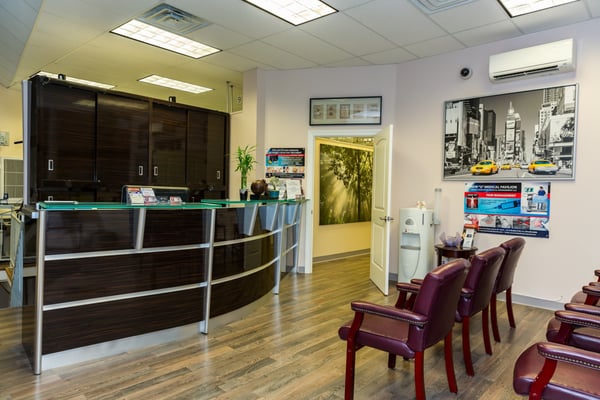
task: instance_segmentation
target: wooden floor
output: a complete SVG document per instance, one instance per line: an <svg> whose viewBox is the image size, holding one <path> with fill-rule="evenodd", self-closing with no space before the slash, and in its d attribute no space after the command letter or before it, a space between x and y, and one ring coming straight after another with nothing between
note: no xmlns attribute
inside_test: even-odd
<svg viewBox="0 0 600 400"><path fill-rule="evenodd" d="M312 275L289 274L282 279L280 295L267 297L257 309L249 313L244 319L213 328L208 335L105 358L101 360L45 371L39 376L34 375L21 347L17 329L20 325L19 309L0 309L0 400L43 399L63 400L112 399L343 399L344 386L345 343L336 336L338 327L353 316L348 306L351 300L363 299L392 305L396 299L395 288L386 299L368 280L368 256L358 256L348 259L316 264ZM512 372L514 360L529 344L543 339L546 323L552 315L551 311L515 305L516 329L509 329L503 302L499 307L501 342L493 345L494 355L485 355L481 335L481 320L476 316L472 322L472 350L476 376L468 377L465 373L462 359L459 324L454 327L454 360L459 390L458 396L448 393L441 344L426 350L425 367L426 390L429 399L520 399L512 392ZM387 354L366 347L357 354L356 399L414 399L413 362L399 359L395 370L387 369Z"/></svg>

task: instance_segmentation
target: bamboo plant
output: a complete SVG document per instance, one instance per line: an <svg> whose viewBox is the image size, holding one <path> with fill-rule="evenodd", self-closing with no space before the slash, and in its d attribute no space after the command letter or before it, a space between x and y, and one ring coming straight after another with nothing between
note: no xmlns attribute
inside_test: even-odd
<svg viewBox="0 0 600 400"><path fill-rule="evenodd" d="M247 189L247 178L248 172L252 171L255 164L257 164L254 153L256 149L256 146L246 146L244 147L238 146L236 153L236 167L235 171L239 171L241 175L240 190L242 191Z"/></svg>

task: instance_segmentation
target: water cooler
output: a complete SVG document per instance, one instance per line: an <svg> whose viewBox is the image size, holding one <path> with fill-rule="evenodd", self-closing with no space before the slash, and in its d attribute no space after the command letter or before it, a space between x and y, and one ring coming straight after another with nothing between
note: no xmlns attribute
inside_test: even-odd
<svg viewBox="0 0 600 400"><path fill-rule="evenodd" d="M399 258L399 265L398 282L408 282L414 278L423 278L428 272L432 270L434 261L434 229L433 212L432 210L416 208L404 208L400 210L400 235Z"/></svg>

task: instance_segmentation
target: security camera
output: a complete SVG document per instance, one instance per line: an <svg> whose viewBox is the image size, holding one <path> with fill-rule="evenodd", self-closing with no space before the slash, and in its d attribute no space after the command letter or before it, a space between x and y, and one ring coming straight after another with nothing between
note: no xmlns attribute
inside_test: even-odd
<svg viewBox="0 0 600 400"><path fill-rule="evenodd" d="M470 78L472 74L472 70L471 69L467 67L462 67L459 73L461 78L464 79L468 79Z"/></svg>

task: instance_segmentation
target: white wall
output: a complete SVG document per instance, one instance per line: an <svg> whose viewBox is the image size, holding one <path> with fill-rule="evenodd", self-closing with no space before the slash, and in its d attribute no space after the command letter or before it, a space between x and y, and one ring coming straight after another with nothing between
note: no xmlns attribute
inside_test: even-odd
<svg viewBox="0 0 600 400"><path fill-rule="evenodd" d="M432 206L435 187L442 187L442 223L436 231L436 236L443 231L453 233L462 229L464 183L442 181L443 102L447 100L490 95L579 82L578 123L576 158L576 181L552 181L551 237L547 239L527 238L527 246L515 279L513 294L541 300L565 301L584 284L593 279L593 268L598 267L595 247L600 240L596 229L600 224L600 216L595 208L600 189L597 185L600 167L596 161L600 140L597 130L596 111L599 106L600 75L597 71L600 64L600 21L594 20L589 22L490 44L395 66L362 67L338 69L313 69L290 71L264 71L259 80L264 80L264 110L257 113L264 117L263 143L265 147L307 147L307 137L314 128L308 125L308 103L310 97L383 95L383 125L394 123L393 210L414 206L417 200L424 200ZM577 48L577 72L496 84L490 82L487 75L488 56L500 52L567 38L574 37ZM475 239L480 250L497 245L510 236L481 234ZM392 271L396 273L398 260L398 228L397 219L393 228L391 261ZM461 80L457 73L463 65L473 68L473 77L469 80ZM357 129L353 127L331 127L330 130Z"/></svg>

